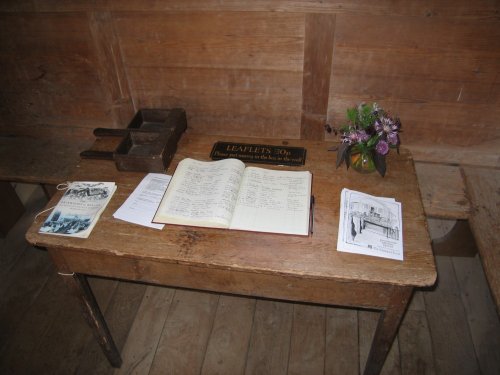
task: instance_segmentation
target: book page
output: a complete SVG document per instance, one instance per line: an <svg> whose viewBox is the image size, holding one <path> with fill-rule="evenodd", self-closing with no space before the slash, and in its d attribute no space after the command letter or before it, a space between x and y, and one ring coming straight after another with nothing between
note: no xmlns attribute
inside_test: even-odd
<svg viewBox="0 0 500 375"><path fill-rule="evenodd" d="M113 217L122 220L136 224L161 230L165 225L152 223L153 218L164 194L171 177L169 175L157 173L148 173L134 190L132 193L113 215Z"/></svg>
<svg viewBox="0 0 500 375"><path fill-rule="evenodd" d="M154 218L152 222L211 227L227 228L229 224L236 202L239 187L245 166L243 162L236 159L227 159L218 161L206 162L187 158L180 162L175 172Z"/></svg>
<svg viewBox="0 0 500 375"><path fill-rule="evenodd" d="M235 229L265 232L290 234L309 235L309 227L310 203L312 175L307 171L281 171L252 167L248 167L245 171L239 193L238 199L229 229Z"/></svg>

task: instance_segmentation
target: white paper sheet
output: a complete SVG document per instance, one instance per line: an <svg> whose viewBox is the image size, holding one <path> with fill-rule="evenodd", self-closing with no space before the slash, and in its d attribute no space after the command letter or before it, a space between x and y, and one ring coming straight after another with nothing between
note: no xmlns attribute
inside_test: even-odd
<svg viewBox="0 0 500 375"><path fill-rule="evenodd" d="M156 229L162 230L165 225L161 224L151 223L160 202L171 179L170 175L155 173L148 173L124 203L113 215L114 218Z"/></svg>
<svg viewBox="0 0 500 375"><path fill-rule="evenodd" d="M341 202L337 250L340 251L375 256L399 260L403 260L402 208L401 203L392 198L377 197L343 188L341 195Z"/></svg>

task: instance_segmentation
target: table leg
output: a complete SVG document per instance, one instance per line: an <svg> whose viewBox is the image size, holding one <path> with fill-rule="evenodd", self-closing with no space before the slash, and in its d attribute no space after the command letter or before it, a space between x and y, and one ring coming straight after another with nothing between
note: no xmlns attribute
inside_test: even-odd
<svg viewBox="0 0 500 375"><path fill-rule="evenodd" d="M68 274L59 273L63 278L66 284L70 289L72 293L79 301L81 305L82 311L87 322L92 329L94 335L111 365L116 368L120 367L122 363L122 360L101 312L86 278L84 275L74 273Z"/></svg>
<svg viewBox="0 0 500 375"><path fill-rule="evenodd" d="M364 375L375 375L380 373L398 330L400 324L411 298L413 291L413 287L395 287L388 307L380 313L380 316L364 371Z"/></svg>

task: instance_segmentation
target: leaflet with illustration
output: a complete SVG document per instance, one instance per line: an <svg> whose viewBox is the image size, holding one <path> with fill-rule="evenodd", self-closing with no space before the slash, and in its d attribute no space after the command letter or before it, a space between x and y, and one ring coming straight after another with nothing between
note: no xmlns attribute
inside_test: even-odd
<svg viewBox="0 0 500 375"><path fill-rule="evenodd" d="M394 198L378 197L347 189L343 189L341 195L341 201L337 250L341 251L393 259L403 261L402 206Z"/></svg>
<svg viewBox="0 0 500 375"><path fill-rule="evenodd" d="M39 230L40 233L74 237L87 238L90 234L101 214L110 200L116 189L115 182L100 182L78 181L69 183L68 187L63 196Z"/></svg>

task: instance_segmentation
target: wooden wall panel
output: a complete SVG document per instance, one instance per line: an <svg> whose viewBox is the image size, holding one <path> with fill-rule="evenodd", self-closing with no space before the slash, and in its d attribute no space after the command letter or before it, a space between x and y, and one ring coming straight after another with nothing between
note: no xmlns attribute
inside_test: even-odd
<svg viewBox="0 0 500 375"><path fill-rule="evenodd" d="M276 12L323 13L378 15L420 16L433 17L471 18L488 20L498 18L498 4L492 0L439 0L421 0L417 1L407 0L352 0L348 1L342 0L219 0L185 0L181 1L161 0L115 0L99 1L77 0L62 1L58 0L5 0L0 3L0 11L19 11L34 10L47 12L62 11L191 11L253 11Z"/></svg>
<svg viewBox="0 0 500 375"><path fill-rule="evenodd" d="M103 99L100 83L95 67L95 57L88 26L88 20L85 14L64 13L54 14L43 14L27 13L22 15L6 14L0 15L0 23L2 27L2 36L0 40L0 68L3 73L0 76L0 121L3 131L14 131L13 126L49 125L56 127L70 125L76 127L94 127L109 124L109 106Z"/></svg>
<svg viewBox="0 0 500 375"><path fill-rule="evenodd" d="M494 155L500 144L500 27L500 3L489 0L421 0L342 1L278 0L209 0L205 1L111 0L92 2L80 0L9 0L0 2L0 130L3 135L16 124L15 133L55 136L59 132L66 136L88 134L93 127L122 127L137 108L183 106L187 111L190 130L204 133L292 138L323 138L322 127L324 122L337 126L344 122L346 108L363 101L376 101L402 118L404 128L403 143L417 147L419 156L429 161L438 156L436 146L470 153L474 149ZM327 56L326 65L317 63ZM328 140L338 140L332 135L327 135Z"/></svg>
<svg viewBox="0 0 500 375"><path fill-rule="evenodd" d="M371 50L359 50L352 48L337 48L335 56L334 79L335 92L341 92L351 91L357 95L367 95L387 97L398 97L419 102L432 101L458 102L468 104L493 104L498 103L500 82L495 82L498 71L498 56L477 55L473 56L463 53L406 53L396 50L375 51ZM388 81L387 76L392 77Z"/></svg>
<svg viewBox="0 0 500 375"><path fill-rule="evenodd" d="M93 39L98 62L97 67L104 95L106 96L106 102L109 103L113 118L113 125L116 127L123 127L127 125L134 115L134 109L130 93L129 84L122 61L121 50L114 26L112 15L108 12L91 12L89 15L89 26Z"/></svg>
<svg viewBox="0 0 500 375"><path fill-rule="evenodd" d="M202 133L257 136L261 133L271 137L286 138L299 138L300 124L300 110L302 74L294 72L239 69L159 68L130 68L129 72L136 97L135 101L138 108L145 107L171 107L180 106L186 109L188 117L188 125L191 130Z"/></svg>
<svg viewBox="0 0 500 375"><path fill-rule="evenodd" d="M304 33L304 16L300 14L238 12L194 13L148 13L139 14L133 13L120 13L115 16L115 22L120 41L124 62L135 103L138 107L151 106L182 106L187 110L189 127L196 131L223 134L298 138L300 129L301 97Z"/></svg>
<svg viewBox="0 0 500 375"><path fill-rule="evenodd" d="M249 68L253 69L301 71L303 59L304 16L300 14L241 12L210 13L190 12L172 13L168 12L116 13L115 20L121 41L125 63L129 66L171 66L221 68Z"/></svg>
<svg viewBox="0 0 500 375"><path fill-rule="evenodd" d="M325 132L324 127L326 123L329 96L334 34L335 34L335 15L327 14L307 14L305 22L305 38L304 57L302 102L301 139L308 139L323 140Z"/></svg>
<svg viewBox="0 0 500 375"><path fill-rule="evenodd" d="M342 15L337 17L337 25L335 37L335 50L330 91L329 122L339 125L345 120L345 109L362 101L375 101L401 117L404 131L402 138L406 144L418 143L423 139L430 144L445 144L453 146L476 146L493 139L500 140L500 128L497 120L500 115L500 85L498 73L500 69L500 29L498 20L487 21L446 19L441 17L373 17L369 19L361 16Z"/></svg>

